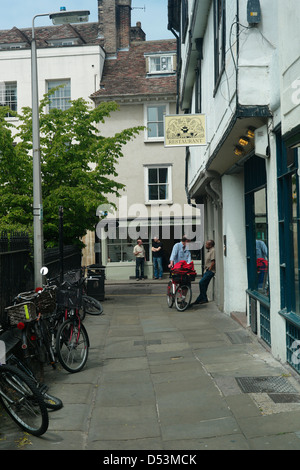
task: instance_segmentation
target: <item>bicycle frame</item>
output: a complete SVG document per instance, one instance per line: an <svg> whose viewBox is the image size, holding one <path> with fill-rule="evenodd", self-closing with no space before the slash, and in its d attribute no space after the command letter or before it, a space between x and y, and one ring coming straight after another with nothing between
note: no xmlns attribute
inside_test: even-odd
<svg viewBox="0 0 300 470"><path fill-rule="evenodd" d="M73 321L77 321L78 323L78 331L76 340L78 344L78 342L80 335L80 334L81 321L78 309L70 309L69 312L67 308L65 314L65 320L69 319L67 318L73 319ZM72 326L70 334L70 338L72 337L73 333L73 326Z"/></svg>

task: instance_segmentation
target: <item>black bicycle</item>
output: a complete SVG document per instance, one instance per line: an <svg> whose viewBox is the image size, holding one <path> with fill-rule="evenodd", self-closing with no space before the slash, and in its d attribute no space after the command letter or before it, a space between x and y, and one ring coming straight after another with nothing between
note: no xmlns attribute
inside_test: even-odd
<svg viewBox="0 0 300 470"><path fill-rule="evenodd" d="M36 348L37 339L32 332L33 332L31 322L25 322L23 318L20 318L19 324L7 325L6 329L1 331L0 338L5 345L6 351L6 364L16 366L21 372L25 373L36 386L42 395L47 408L54 410L60 409L63 405L60 399L48 393L48 386L42 382L43 372L43 363L41 359L38 355L38 350ZM13 318L16 323L17 319L15 315L16 309L7 308L9 312L8 317ZM24 309L24 304L18 307L18 315L20 315L20 308ZM28 341L29 332L31 336ZM28 310L28 304L25 304L27 308Z"/></svg>
<svg viewBox="0 0 300 470"><path fill-rule="evenodd" d="M50 364L54 369L56 366L55 343L55 330L57 327L56 321L58 321L56 314L56 287L46 287L33 291L25 292L18 294L14 300L14 305L5 309L7 313L11 325L17 326L22 332L22 338L24 354L28 362L30 359L35 365L36 369L42 369L44 364Z"/></svg>
<svg viewBox="0 0 300 470"><path fill-rule="evenodd" d="M85 318L86 314L93 315L101 315L103 312L103 308L101 303L96 299L86 294L86 278L84 275L85 267L83 267L78 269L72 270L64 274L64 282L68 285L73 287L77 287L81 289L82 299L81 297L82 302L80 308L80 315L82 320Z"/></svg>
<svg viewBox="0 0 300 470"><path fill-rule="evenodd" d="M47 408L45 404L43 396L34 383L28 376L16 367L9 365L0 365L0 400L4 408L17 425L23 430L35 436L40 436L47 431L49 424L49 420Z"/></svg>
<svg viewBox="0 0 300 470"><path fill-rule="evenodd" d="M68 372L75 373L81 371L87 362L90 344L87 331L82 322L80 311L82 300L81 289L78 287L65 285L64 288L60 288L57 293L57 299L58 309L63 309L64 313L64 320L61 324L57 332L56 339L56 353L60 363Z"/></svg>

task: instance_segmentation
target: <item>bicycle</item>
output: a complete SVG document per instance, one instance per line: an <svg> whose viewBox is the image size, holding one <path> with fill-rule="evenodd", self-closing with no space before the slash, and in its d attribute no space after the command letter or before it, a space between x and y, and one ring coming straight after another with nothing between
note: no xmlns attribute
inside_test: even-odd
<svg viewBox="0 0 300 470"><path fill-rule="evenodd" d="M195 279L195 276L187 274L171 271L170 275L171 279L168 283L167 288L167 304L169 308L173 308L174 302L178 311L185 311L189 306L191 302L192 296L191 281Z"/></svg>
<svg viewBox="0 0 300 470"><path fill-rule="evenodd" d="M6 309L11 319L23 332L23 347L27 354L37 358L42 363L49 363L55 369L57 358L63 368L69 372L78 372L85 366L88 356L89 340L87 332L82 322L79 311L82 302L80 288L71 286L65 282L61 287L55 289L55 300L52 298L54 304L48 303L49 299L48 296L53 287L48 286L38 293L32 292L22 293L17 296L18 301L27 299L26 303L17 304ZM25 309L28 317L26 322L20 324L19 317L15 317L17 312L16 307ZM46 311L42 308L46 305Z"/></svg>
<svg viewBox="0 0 300 470"><path fill-rule="evenodd" d="M41 370L43 364L48 363L54 370L56 366L55 345L55 334L59 320L56 311L56 286L51 287L47 286L46 287L32 291L18 294L14 300L14 305L6 309L11 325L17 326L22 332L22 346L27 363L30 359Z"/></svg>
<svg viewBox="0 0 300 470"><path fill-rule="evenodd" d="M41 394L44 402L47 408L51 410L60 410L63 406L62 400L48 393L48 386L45 384L39 382L36 378L33 372L27 364L14 354L10 354L7 359L7 364L16 366L20 370L26 374L32 381L35 385Z"/></svg>
<svg viewBox="0 0 300 470"><path fill-rule="evenodd" d="M84 276L85 266L76 270L72 270L67 272L64 276L64 281L69 285L75 287L81 288L82 296L82 303L80 311L80 315L82 320L85 318L86 314L93 315L101 315L103 312L102 304L96 299L86 294L86 279L88 279Z"/></svg>
<svg viewBox="0 0 300 470"><path fill-rule="evenodd" d="M82 298L82 304L79 310L80 315L82 322L85 318L86 314L93 315L101 315L103 312L103 308L101 303L96 299L86 294L86 278L84 275L85 267L83 267L78 269L69 271L64 274L64 280L62 284L58 281L59 276L51 279L47 279L47 285L56 285L58 289L60 288L73 287L77 287L81 289ZM48 270L46 267L42 267L41 273L46 276L48 274Z"/></svg>
<svg viewBox="0 0 300 470"><path fill-rule="evenodd" d="M82 322L79 311L82 304L81 293L80 288L72 286L65 286L65 289L59 289L57 297L58 306L64 309L65 313L65 318L58 329L56 337L56 353L60 363L68 372L75 373L83 369L87 361L88 357L90 343L87 331Z"/></svg>
<svg viewBox="0 0 300 470"><path fill-rule="evenodd" d="M0 401L4 408L17 425L23 430L35 436L40 436L47 431L49 424L49 418L47 409L42 395L32 380L26 374L22 372L16 367L9 365L0 364Z"/></svg>
<svg viewBox="0 0 300 470"><path fill-rule="evenodd" d="M29 377L39 390L42 395L47 408L54 410L60 409L63 405L60 399L49 394L47 385L43 384L40 379L43 375L43 365L51 353L51 363L54 368L55 354L52 346L48 341L49 333L43 317L36 316L36 305L29 301L6 308L10 326L1 334L0 338L6 344L8 356L6 362L15 366ZM35 293L29 292L17 295L17 300L28 298L35 299L37 304L42 310L42 300L44 303L44 309L46 304L52 311L53 303L53 294L49 303L49 297L41 297ZM14 331L17 330L19 334Z"/></svg>

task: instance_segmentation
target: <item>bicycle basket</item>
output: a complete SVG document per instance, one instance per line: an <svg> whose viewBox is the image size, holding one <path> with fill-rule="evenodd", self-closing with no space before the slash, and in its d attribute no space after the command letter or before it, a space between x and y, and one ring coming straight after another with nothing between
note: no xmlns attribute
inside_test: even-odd
<svg viewBox="0 0 300 470"><path fill-rule="evenodd" d="M31 302L23 302L25 303L16 304L16 305L5 308L5 310L7 313L9 320L11 326L16 325L20 322L29 322L34 321L37 317L35 304Z"/></svg>
<svg viewBox="0 0 300 470"><path fill-rule="evenodd" d="M178 273L171 273L171 277L174 281L179 282L180 282L182 278L182 274Z"/></svg>
<svg viewBox="0 0 300 470"><path fill-rule="evenodd" d="M45 289L39 292L36 298L35 297L35 302L38 312L44 314L52 313L55 310L56 306L56 288L54 285L53 287Z"/></svg>
<svg viewBox="0 0 300 470"><path fill-rule="evenodd" d="M64 289L59 289L57 292L57 298L56 300L58 305L65 308L77 308L79 309L82 305L82 289L73 287L68 288Z"/></svg>
<svg viewBox="0 0 300 470"><path fill-rule="evenodd" d="M37 295L38 295L36 291L26 291L28 292L23 292L18 294L18 295L15 299L16 302L19 303L31 302L35 302Z"/></svg>
<svg viewBox="0 0 300 470"><path fill-rule="evenodd" d="M71 284L74 284L81 280L82 276L82 272L81 269L76 269L78 270L68 271L68 272L64 274L64 281L65 281Z"/></svg>
<svg viewBox="0 0 300 470"><path fill-rule="evenodd" d="M174 281L183 284L187 284L195 280L196 277L195 274L191 273L192 274L187 273L177 272L176 271L171 273L171 276Z"/></svg>

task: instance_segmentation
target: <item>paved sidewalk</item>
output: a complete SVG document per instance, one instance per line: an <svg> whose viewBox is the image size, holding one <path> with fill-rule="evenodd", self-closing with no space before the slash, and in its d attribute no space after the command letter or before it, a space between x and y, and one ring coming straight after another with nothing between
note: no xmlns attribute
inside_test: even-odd
<svg viewBox="0 0 300 470"><path fill-rule="evenodd" d="M56 371L46 368L47 382L50 386L50 392L63 400L64 406L61 410L50 413L50 427L41 439L20 432L10 420L1 414L0 449L47 450L175 450L283 450L300 449L300 377L274 359L249 331L217 309L213 302L191 308L185 312L179 312L174 308L168 309L165 298L166 280L149 282L107 283L103 317L88 316L85 321L91 344L87 367L79 374L69 374L59 367ZM193 289L195 299L197 288L196 283Z"/></svg>

